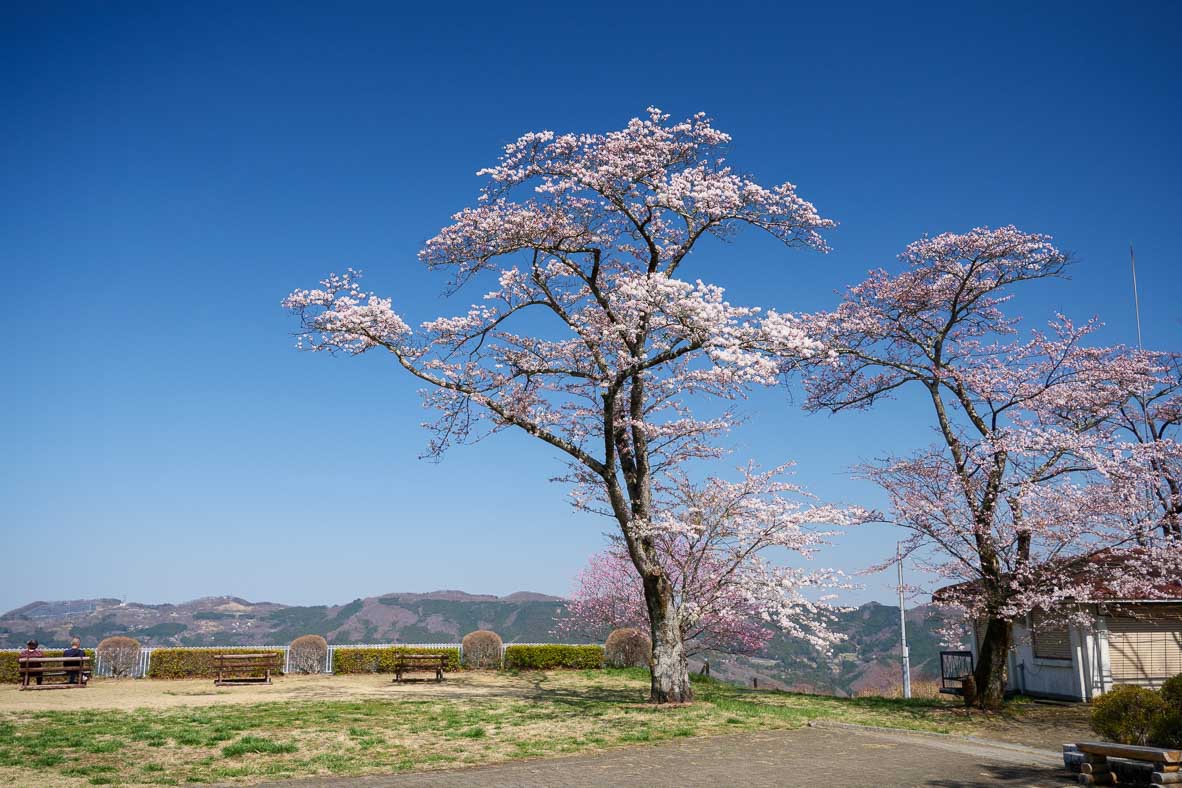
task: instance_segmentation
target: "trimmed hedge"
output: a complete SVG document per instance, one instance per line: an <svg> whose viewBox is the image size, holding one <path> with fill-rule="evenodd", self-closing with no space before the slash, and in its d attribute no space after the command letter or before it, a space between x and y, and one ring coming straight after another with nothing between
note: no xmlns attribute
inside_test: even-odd
<svg viewBox="0 0 1182 788"><path fill-rule="evenodd" d="M0 652L0 683L19 683L18 658L20 653L14 652ZM42 649L44 656L49 657L61 656L64 649ZM94 666L94 649L84 649L85 654L92 658L92 671Z"/></svg>
<svg viewBox="0 0 1182 788"><path fill-rule="evenodd" d="M395 646L375 648L353 647L338 647L334 650L332 670L334 674L393 673L395 656L401 653L414 654L443 654L447 656L444 670L448 672L458 671L460 667L460 650L456 648L440 648Z"/></svg>
<svg viewBox="0 0 1182 788"><path fill-rule="evenodd" d="M214 658L217 654L273 653L278 655L278 669L272 672L275 676L281 674L284 661L284 654L282 650L236 647L208 649L164 648L154 649L151 654L147 677L155 679L217 678L217 673Z"/></svg>
<svg viewBox="0 0 1182 788"><path fill-rule="evenodd" d="M604 656L604 647L597 645L554 645L510 645L505 649L504 664L505 669L534 670L557 669L598 669L603 666Z"/></svg>

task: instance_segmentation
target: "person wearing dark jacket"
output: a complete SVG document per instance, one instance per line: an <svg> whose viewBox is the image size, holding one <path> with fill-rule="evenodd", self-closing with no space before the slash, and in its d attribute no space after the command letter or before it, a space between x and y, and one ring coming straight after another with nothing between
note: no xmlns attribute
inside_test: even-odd
<svg viewBox="0 0 1182 788"><path fill-rule="evenodd" d="M80 659L77 663L70 663L62 662L63 666L67 672L67 682L73 684L78 682L82 672L82 663ZM76 637L71 640L70 647L63 651L63 657L70 658L80 658L85 656L84 650L80 648L80 639Z"/></svg>

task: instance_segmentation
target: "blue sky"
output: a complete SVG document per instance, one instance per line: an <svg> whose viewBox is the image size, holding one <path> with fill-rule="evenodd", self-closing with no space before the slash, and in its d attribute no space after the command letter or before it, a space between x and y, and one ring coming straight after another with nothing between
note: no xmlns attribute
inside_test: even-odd
<svg viewBox="0 0 1182 788"><path fill-rule="evenodd" d="M414 385L380 358L336 359L297 353L281 297L331 271L354 265L416 319L464 309L441 299L442 280L420 269L414 253L480 187L473 173L522 131L608 130L656 104L677 116L704 110L734 136L731 161L767 182L789 180L839 224L828 256L783 249L752 235L706 248L686 273L726 285L733 301L794 310L823 309L870 267L889 264L906 243L926 233L1008 223L1051 234L1081 260L1069 281L1037 285L1021 301L1031 326L1059 311L1106 320L1105 341L1134 342L1127 249L1136 242L1147 345L1178 350L1179 125L1182 15L1177 4L883 4L793 8L785 4L422 5L257 3L9 3L1 30L0 260L10 292L0 316L4 342L0 380L1 611L38 598L113 596L157 603L223 593L290 603L342 602L367 594L448 587L495 594L528 589L562 594L609 524L570 511L562 488L546 481L561 468L552 452L512 435L454 451L439 465L417 459L427 441ZM876 505L877 492L847 478L850 464L930 440L907 398L866 415L808 416L782 390L755 395L733 440L737 460L799 461L799 479L824 497ZM892 550L897 535L882 527L849 533L821 562L854 571ZM869 577L855 599L890 599L889 578Z"/></svg>

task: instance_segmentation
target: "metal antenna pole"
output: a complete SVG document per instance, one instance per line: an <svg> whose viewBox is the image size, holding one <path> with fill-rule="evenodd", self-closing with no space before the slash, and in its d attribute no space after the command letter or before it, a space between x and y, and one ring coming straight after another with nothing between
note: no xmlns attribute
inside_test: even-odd
<svg viewBox="0 0 1182 788"><path fill-rule="evenodd" d="M1136 275L1134 246L1130 242L1130 258L1134 299L1136 324L1138 341L1138 350L1143 353L1141 319L1139 305L1139 296ZM1150 415L1148 403L1142 395L1138 394L1137 399L1141 405L1145 419L1146 432L1146 440L1150 442L1156 442L1157 438Z"/></svg>
<svg viewBox="0 0 1182 788"><path fill-rule="evenodd" d="M1142 329L1139 302L1139 292L1137 282L1134 246L1130 241L1130 261L1138 343L1138 351L1143 353ZM1151 417L1149 404L1145 396L1138 394L1136 398L1143 410L1146 432L1145 441L1153 443L1158 440ZM1138 543L1145 537L1139 536ZM1151 528L1150 534L1154 533Z"/></svg>
<svg viewBox="0 0 1182 788"><path fill-rule="evenodd" d="M898 588L900 615L900 628L902 663L903 697L909 700L912 696L911 687L909 651L907 642L903 574L903 559L901 549L901 543L897 543L898 581Z"/></svg>
<svg viewBox="0 0 1182 788"><path fill-rule="evenodd" d="M1138 343L1138 349L1143 351L1141 321L1139 303L1139 297L1136 274L1134 249L1132 243L1130 243L1130 256L1135 312Z"/></svg>

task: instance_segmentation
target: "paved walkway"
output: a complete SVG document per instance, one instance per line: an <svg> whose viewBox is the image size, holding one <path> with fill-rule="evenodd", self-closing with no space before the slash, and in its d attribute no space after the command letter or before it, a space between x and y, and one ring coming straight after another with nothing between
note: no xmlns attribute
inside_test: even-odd
<svg viewBox="0 0 1182 788"><path fill-rule="evenodd" d="M327 788L331 786L356 786L360 788L472 788L490 786L533 788L609 786L741 786L748 787L819 786L873 786L957 788L972 786L1020 786L1024 788L1063 786L1076 782L1063 768L1060 754L981 740L833 727L817 728L695 739L653 746L623 748L585 756L512 762L500 765L456 770L359 778L312 778L268 784L277 788Z"/></svg>

